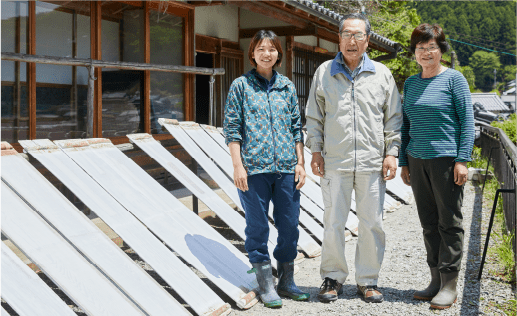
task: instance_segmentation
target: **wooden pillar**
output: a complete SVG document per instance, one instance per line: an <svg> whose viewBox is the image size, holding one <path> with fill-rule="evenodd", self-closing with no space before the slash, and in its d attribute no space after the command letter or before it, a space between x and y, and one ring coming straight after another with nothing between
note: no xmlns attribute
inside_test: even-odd
<svg viewBox="0 0 517 316"><path fill-rule="evenodd" d="M21 62L17 61L14 64L14 71L15 85L13 89L13 108L15 119L13 123L16 128L14 129L13 138L18 141L20 137L21 115L21 77L20 73L21 69ZM16 7L15 34L15 52L20 54L21 48L21 14L20 3L16 2Z"/></svg>
<svg viewBox="0 0 517 316"><path fill-rule="evenodd" d="M72 119L75 123L76 130L78 126L78 98L77 75L77 66L72 66L72 76L71 99L71 109L72 109L71 113L74 113ZM73 20L72 33L72 57L77 59L77 30L78 26L77 13L74 9L72 20ZM71 138L77 138L73 134Z"/></svg>
<svg viewBox="0 0 517 316"><path fill-rule="evenodd" d="M293 54L294 36L286 36L286 76L291 80L293 80Z"/></svg>
<svg viewBox="0 0 517 316"><path fill-rule="evenodd" d="M91 13L90 19L91 23L91 44L90 59L102 60L101 39L101 20L102 22L101 13L101 1L90 1ZM102 137L102 69L96 68L94 73L96 79L94 85L94 103L93 137Z"/></svg>
<svg viewBox="0 0 517 316"><path fill-rule="evenodd" d="M194 10L189 10L184 20L183 30L184 38L184 65L189 66L194 66ZM184 89L184 102L185 106L184 111L184 119L187 121L193 121L195 116L194 109L195 109L194 102L194 95L195 91L194 84L194 78L195 78L193 74L184 74L183 76L185 84Z"/></svg>
<svg viewBox="0 0 517 316"><path fill-rule="evenodd" d="M221 100L222 94L222 82L223 76L215 76L216 81L215 83L213 99L215 109L215 113L214 126L218 126L221 127L223 118L222 99ZM214 63L214 68L219 68L223 67L222 62L222 56L221 52L223 43L221 38L219 41L216 51Z"/></svg>
<svg viewBox="0 0 517 316"><path fill-rule="evenodd" d="M144 81L143 86L144 88L142 92L144 105L144 111L143 118L144 122L143 127L145 133L151 133L151 119L150 115L151 111L150 94L151 89L150 74L150 70L144 70ZM144 1L144 52L144 63L151 63L150 56L150 20L149 3L148 1Z"/></svg>
<svg viewBox="0 0 517 316"><path fill-rule="evenodd" d="M27 63L27 98L29 117L29 139L36 139L36 63ZM27 34L27 53L34 55L36 54L36 26L35 28L36 20L36 2L30 1L28 2L29 6L29 22Z"/></svg>

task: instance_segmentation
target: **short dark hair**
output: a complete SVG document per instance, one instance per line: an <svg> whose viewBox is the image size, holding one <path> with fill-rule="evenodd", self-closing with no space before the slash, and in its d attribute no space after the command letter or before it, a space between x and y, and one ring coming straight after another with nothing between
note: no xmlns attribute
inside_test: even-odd
<svg viewBox="0 0 517 316"><path fill-rule="evenodd" d="M434 39L437 43L440 49L442 54L446 53L449 49L449 46L445 39L445 35L441 27L437 24L430 25L427 22L416 27L412 33L411 38L410 51L415 54L415 49L417 44L422 43L426 43Z"/></svg>
<svg viewBox="0 0 517 316"><path fill-rule="evenodd" d="M253 67L257 67L257 64L253 57L253 53L256 46L260 44L265 39L269 40L278 52L278 57L276 62L273 68L281 65L281 60L283 55L283 51L282 49L280 40L274 32L270 30L260 30L255 34L250 43L248 54L249 61Z"/></svg>
<svg viewBox="0 0 517 316"><path fill-rule="evenodd" d="M364 14L358 13L349 13L351 14L344 15L339 25L339 32L341 33L345 21L349 19L356 19L361 20L365 22L365 29L367 37L369 35L371 30L371 26L369 20Z"/></svg>

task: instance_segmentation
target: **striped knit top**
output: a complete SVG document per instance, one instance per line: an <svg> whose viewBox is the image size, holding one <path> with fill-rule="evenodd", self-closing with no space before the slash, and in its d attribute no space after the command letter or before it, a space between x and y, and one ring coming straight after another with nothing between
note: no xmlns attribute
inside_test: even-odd
<svg viewBox="0 0 517 316"><path fill-rule="evenodd" d="M452 69L448 69L442 73L432 78L421 78L421 73L407 78L404 86L403 119L401 130L401 145L399 159L399 166L408 166L407 154L420 159L431 159L441 157L456 157L455 161L460 162L471 161L471 154L475 137L473 111L471 96L467 81L460 72Z"/></svg>

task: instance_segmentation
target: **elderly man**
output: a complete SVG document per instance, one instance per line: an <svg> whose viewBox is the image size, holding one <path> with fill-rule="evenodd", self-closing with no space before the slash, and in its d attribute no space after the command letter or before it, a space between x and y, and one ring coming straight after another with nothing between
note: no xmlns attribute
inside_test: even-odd
<svg viewBox="0 0 517 316"><path fill-rule="evenodd" d="M355 13L344 17L340 24L340 51L335 58L322 64L315 73L307 105L307 145L312 151L312 173L323 178L320 182L325 206L324 223L324 235L320 272L323 282L318 298L322 303L336 300L349 273L345 256L345 226L351 205L352 191L355 190L356 212L359 222L359 234L355 258L357 290L366 302L381 302L384 298L377 288L377 283L385 248L385 235L382 225L382 218L386 181L394 178L396 174L396 160L400 145L400 130L402 122L402 111L399 94L393 76L387 67L368 58L365 52L368 46L370 27L368 19L363 14Z"/></svg>

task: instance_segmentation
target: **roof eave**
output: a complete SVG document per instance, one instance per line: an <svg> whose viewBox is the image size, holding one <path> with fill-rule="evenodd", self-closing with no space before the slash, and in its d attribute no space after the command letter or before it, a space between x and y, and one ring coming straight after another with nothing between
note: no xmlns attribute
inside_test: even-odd
<svg viewBox="0 0 517 316"><path fill-rule="evenodd" d="M281 0L296 8L304 11L319 18L339 27L339 24L343 16L331 10L325 8L316 3L306 0ZM383 50L390 53L395 53L394 55L402 50L402 44L390 40L374 32L371 32L370 41L376 49Z"/></svg>

